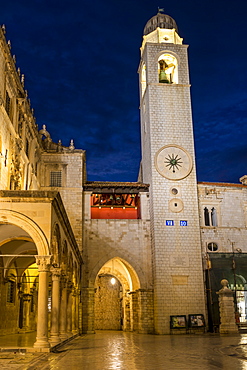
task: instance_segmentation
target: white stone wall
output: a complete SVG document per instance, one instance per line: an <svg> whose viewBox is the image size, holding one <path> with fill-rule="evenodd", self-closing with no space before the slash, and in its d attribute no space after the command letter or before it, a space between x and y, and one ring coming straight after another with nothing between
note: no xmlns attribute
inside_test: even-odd
<svg viewBox="0 0 247 370"><path fill-rule="evenodd" d="M150 224L148 220L123 220L87 219L84 224L84 245L83 258L87 267L88 275L84 277L87 280L83 283L93 285L98 272L106 262L115 257L119 257L129 263L136 273L139 279L140 283L142 289L150 289L152 286L151 259L150 238Z"/></svg>
<svg viewBox="0 0 247 370"><path fill-rule="evenodd" d="M77 152L61 153L43 153L42 158L42 164L40 172L41 182L41 190L56 190L60 192L65 208L73 230L79 249L82 250L82 245L83 201L83 192L82 188L84 180L83 176L84 174L84 151L78 150ZM50 175L51 171L62 171L62 187L50 187Z"/></svg>
<svg viewBox="0 0 247 370"><path fill-rule="evenodd" d="M194 149L188 68L187 53L187 46L183 45L146 43L143 55L147 70L147 87L141 103L142 137L142 153L143 181L150 184L150 202L151 236L154 283L154 309L155 331L160 334L169 333L169 325L170 315L181 314L189 314L196 312L205 313L205 307L203 277L201 254L200 247L201 243L200 236ZM160 148L169 144L179 145L189 152L193 160L193 169L189 176L179 181L168 180L159 174L155 168L154 161L155 155ZM178 84L158 84L158 57L167 52L176 56L178 63ZM183 205L181 212L175 214L169 205L170 199L178 199ZM173 187L179 190L177 196L172 195L171 191ZM166 220L174 221L174 226L166 226ZM188 225L184 227L179 225L181 220L186 220Z"/></svg>
<svg viewBox="0 0 247 370"><path fill-rule="evenodd" d="M208 243L213 242L218 245L218 250L214 253L224 253L239 249L244 253L247 253L247 246L246 242L247 238L247 186L236 184L237 185L231 184L224 185L207 183L203 184L198 183L198 188L200 212L200 221L202 245L202 253L210 252L207 247ZM210 210L213 206L217 212L217 226L205 226L204 215L204 209L206 207Z"/></svg>

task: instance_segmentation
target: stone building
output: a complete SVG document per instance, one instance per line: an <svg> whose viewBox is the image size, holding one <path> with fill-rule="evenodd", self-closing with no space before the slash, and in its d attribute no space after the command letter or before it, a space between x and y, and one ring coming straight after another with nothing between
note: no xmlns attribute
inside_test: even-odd
<svg viewBox="0 0 247 370"><path fill-rule="evenodd" d="M84 173L85 154L83 150L75 150L73 142L67 147L53 143L44 125L39 131L24 86L24 78L15 67L15 60L11 53L10 43L6 43L4 26L0 31L0 176L0 303L1 311L0 334L9 334L37 330L37 337L34 346L38 348L47 348L81 331L79 310L81 306L82 244L82 214L76 207L82 210L83 200L82 190Z"/></svg>
<svg viewBox="0 0 247 370"><path fill-rule="evenodd" d="M226 278L235 295L235 308L239 322L246 322L246 279L247 185L246 176L241 177L241 184L211 183L197 183L190 95L187 49L179 35L177 25L172 18L160 12L147 22L144 32L139 69L142 161L137 182L90 182L86 180L85 151L76 149L71 139L69 146L53 142L44 124L39 130L24 85L24 78L16 68L10 44L6 42L4 26L0 30L0 278L1 335L38 330L34 347L47 349L65 339L81 333L93 333L96 329L135 331L139 333L170 334L170 320L198 315L204 318L211 331L219 325L219 312L217 296L221 279Z"/></svg>

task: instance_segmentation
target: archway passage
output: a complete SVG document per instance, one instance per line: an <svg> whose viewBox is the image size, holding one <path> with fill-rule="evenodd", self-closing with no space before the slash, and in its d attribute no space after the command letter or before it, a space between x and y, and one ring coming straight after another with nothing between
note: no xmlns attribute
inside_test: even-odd
<svg viewBox="0 0 247 370"><path fill-rule="evenodd" d="M2 319L0 325L1 334L6 334L36 330L37 297L38 283L38 269L34 259L37 254L37 249L35 244L30 235L20 227L12 224L0 224L0 303Z"/></svg>
<svg viewBox="0 0 247 370"><path fill-rule="evenodd" d="M138 277L133 268L124 260L116 257L108 261L100 270L95 281L95 330L123 330L128 331L133 330L133 297L138 289L140 289L140 285Z"/></svg>
<svg viewBox="0 0 247 370"><path fill-rule="evenodd" d="M122 330L122 289L122 285L119 280L112 275L102 275L97 275L96 284L97 288L95 294L95 330Z"/></svg>

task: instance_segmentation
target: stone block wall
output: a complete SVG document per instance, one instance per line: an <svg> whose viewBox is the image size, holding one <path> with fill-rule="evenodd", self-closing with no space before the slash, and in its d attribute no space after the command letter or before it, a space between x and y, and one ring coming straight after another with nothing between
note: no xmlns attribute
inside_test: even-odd
<svg viewBox="0 0 247 370"><path fill-rule="evenodd" d="M246 185L236 184L199 183L198 186L199 201L201 234L202 244L202 253L204 254L211 251L208 247L208 243L216 243L218 248L214 253L221 253L242 251L243 253L247 253L246 239L247 237L247 189ZM204 210L206 206L210 212L213 207L216 209L217 225L205 226Z"/></svg>
<svg viewBox="0 0 247 370"><path fill-rule="evenodd" d="M82 306L81 312L82 316L82 332L85 333L93 333L95 332L94 323L94 318L95 318L94 314L94 310L95 306L94 303L95 293L95 289L93 288L83 287L81 292Z"/></svg>
<svg viewBox="0 0 247 370"><path fill-rule="evenodd" d="M130 286L128 291L126 285L123 290L123 300L121 304L123 312L122 329L128 331L139 330L139 325L138 321L141 316L142 305L145 306L144 298L141 302L138 302L138 289L152 290L151 248L150 247L150 222L146 219L114 219L110 220L104 219L89 219L90 213L90 208L88 207L90 200L89 194L85 197L86 203L84 208L86 218L84 224L84 242L83 259L85 264L85 268L83 272L83 285L85 288L84 308L85 320L84 330L87 330L93 324L94 309L94 297L86 295L89 287L97 289L97 275L101 269L105 274L111 274L111 267L102 269L111 259L116 258L126 264L124 268L128 277ZM141 213L145 216L149 216L147 195L143 193L140 198L143 199L143 203L141 207ZM117 263L115 263L114 272L114 276L118 277ZM121 281L121 272L119 271L119 278ZM97 321L97 314L95 311L95 318ZM144 325L143 332L144 332L147 325ZM95 299L98 299L96 292ZM87 306L89 311L87 313ZM95 305L96 310L97 304Z"/></svg>
<svg viewBox="0 0 247 370"><path fill-rule="evenodd" d="M41 189L54 190L59 191L61 195L66 211L80 251L82 250L82 227L83 219L82 221L83 213L83 192L82 188L84 180L84 171L85 159L83 150L76 150L78 151L63 153L43 153L42 158L42 164L40 172L41 182ZM62 187L50 187L50 173L54 171L62 171Z"/></svg>
<svg viewBox="0 0 247 370"><path fill-rule="evenodd" d="M84 243L85 247L83 257L87 263L88 275L84 275L84 284L94 284L95 279L99 270L103 267L104 264L112 258L117 257L121 258L128 262L132 267L137 275L142 289L150 288L150 284L152 284L151 259L150 238L150 225L148 220L113 220L95 219L93 220L85 220L84 226L85 228L85 238Z"/></svg>
<svg viewBox="0 0 247 370"><path fill-rule="evenodd" d="M139 325L138 332L141 333L153 333L154 329L154 316L153 295L153 290L139 290L138 292L139 308Z"/></svg>

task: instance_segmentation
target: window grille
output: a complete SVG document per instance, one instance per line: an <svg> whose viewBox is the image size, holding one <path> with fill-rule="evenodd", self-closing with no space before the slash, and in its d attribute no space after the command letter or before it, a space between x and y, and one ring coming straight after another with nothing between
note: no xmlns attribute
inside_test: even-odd
<svg viewBox="0 0 247 370"><path fill-rule="evenodd" d="M62 185L62 171L52 171L50 174L50 186L53 187L61 187Z"/></svg>
<svg viewBox="0 0 247 370"><path fill-rule="evenodd" d="M11 280L9 280L7 284L8 284L7 287L7 302L12 303L14 303L14 299L15 287L15 282Z"/></svg>

